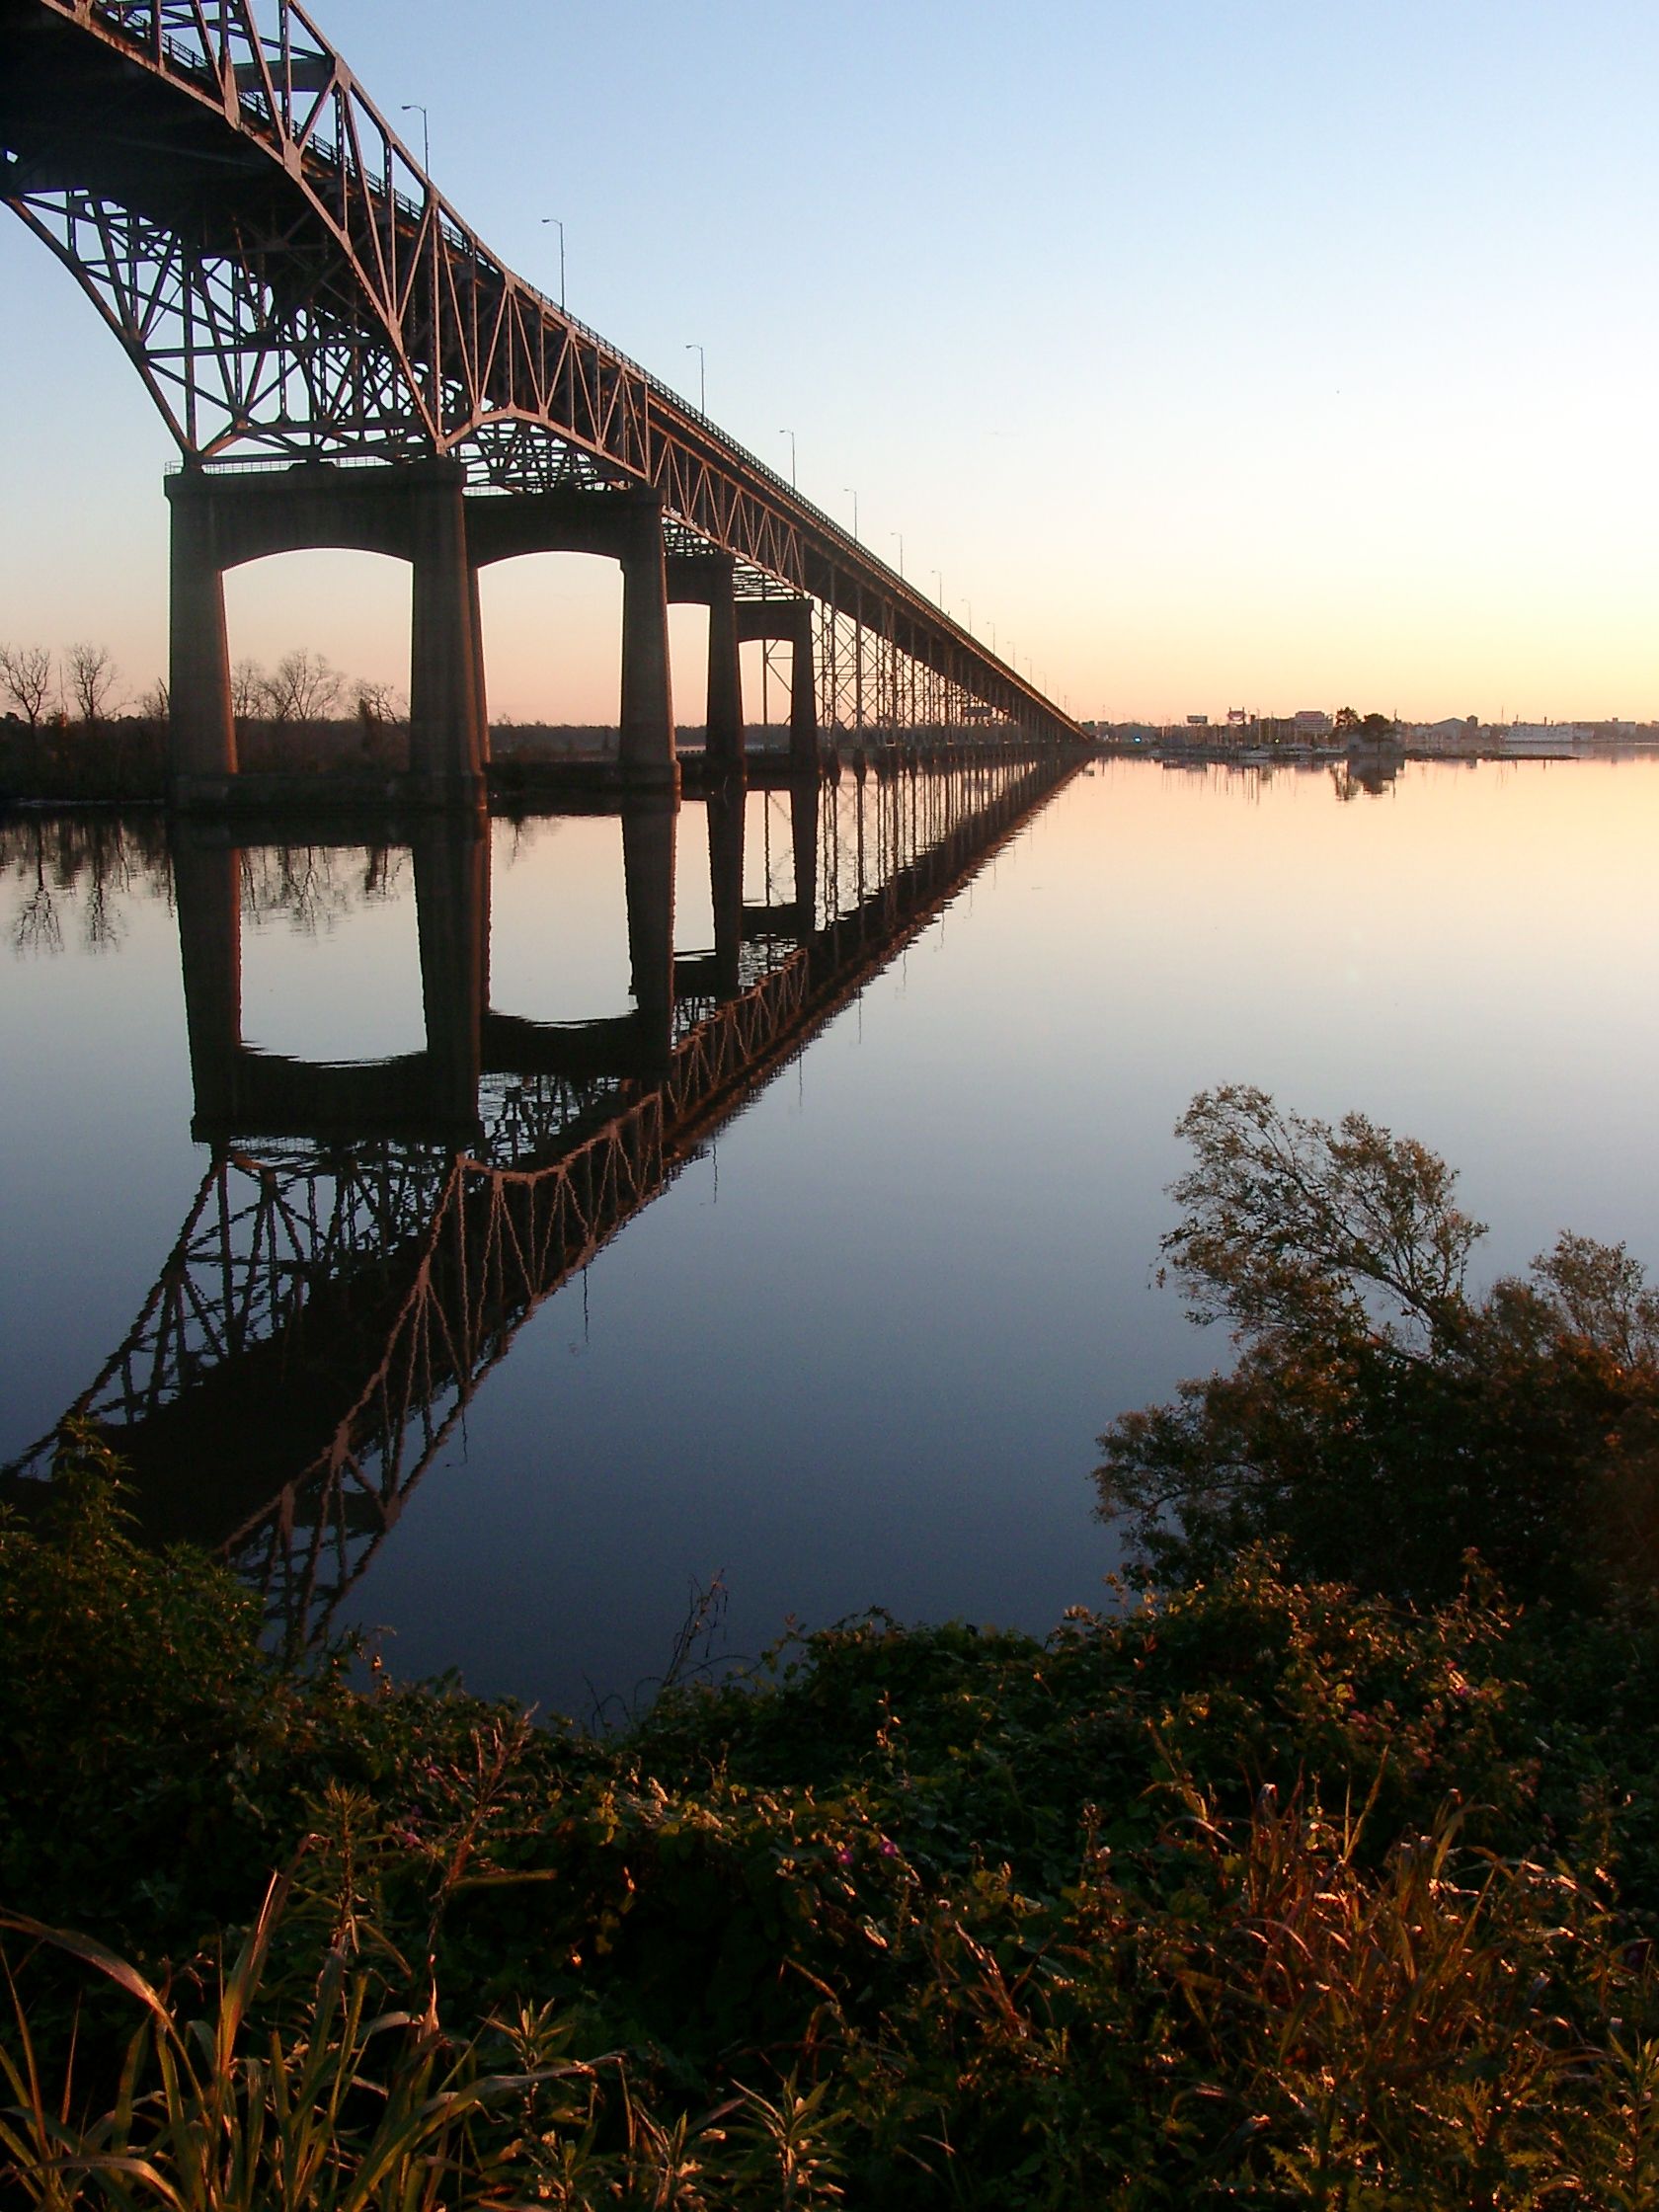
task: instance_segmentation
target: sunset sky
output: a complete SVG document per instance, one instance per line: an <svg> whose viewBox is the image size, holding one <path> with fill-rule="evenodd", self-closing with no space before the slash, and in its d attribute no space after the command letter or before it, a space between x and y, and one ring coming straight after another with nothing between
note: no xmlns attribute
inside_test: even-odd
<svg viewBox="0 0 1659 2212"><path fill-rule="evenodd" d="M988 7L965 0L844 0L837 9L595 0L315 0L314 14L418 154L427 103L434 180L499 254L554 294L563 218L571 309L693 400L703 345L710 415L784 474L795 431L801 490L864 537L915 581L1085 717L1352 705L1415 715L1659 717L1659 434L1656 430L1659 15L1651 6L1478 0L1177 0ZM0 641L108 642L134 693L163 669L168 437L130 370L67 276L14 220L0 227L0 405L9 431L0 469ZM486 580L491 711L578 720L614 717L619 585L610 566L563 557ZM406 680L408 575L364 557L308 556L266 565L231 580L232 653L268 660L305 643L353 672ZM702 711L689 609L676 702L686 720Z"/></svg>

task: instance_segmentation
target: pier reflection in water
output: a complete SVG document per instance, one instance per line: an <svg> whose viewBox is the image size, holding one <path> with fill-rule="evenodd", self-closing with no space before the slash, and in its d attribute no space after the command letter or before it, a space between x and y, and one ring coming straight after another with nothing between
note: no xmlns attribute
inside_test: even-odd
<svg viewBox="0 0 1659 2212"><path fill-rule="evenodd" d="M433 821L409 828L425 1035L421 1049L370 1064L309 1062L253 1048L244 1041L242 924L253 844L201 827L180 827L172 855L194 1099L193 1136L211 1152L194 1207L135 1323L77 1402L130 1462L142 1523L157 1539L186 1536L223 1550L262 1590L283 1636L306 1642L351 1616L349 1599L480 1386L534 1310L589 1262L822 1021L881 967L1063 778L1055 763L967 755L949 762L769 794L712 793L704 807L712 947L675 957L675 873L703 860L676 850L683 816L665 802L629 802L620 819L631 1005L574 1024L496 1012L490 996L490 842L482 829ZM757 898L747 834L756 807L767 834L779 804L787 809L787 854L767 855ZM26 1478L44 1465L45 1439L11 1471Z"/></svg>

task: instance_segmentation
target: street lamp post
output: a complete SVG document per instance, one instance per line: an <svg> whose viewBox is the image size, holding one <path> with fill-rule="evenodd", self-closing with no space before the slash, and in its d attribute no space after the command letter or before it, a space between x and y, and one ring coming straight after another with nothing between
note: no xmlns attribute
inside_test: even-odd
<svg viewBox="0 0 1659 2212"><path fill-rule="evenodd" d="M430 124L427 106L420 103L402 103L401 112L406 113L419 112L423 119L423 169L430 182Z"/></svg>
<svg viewBox="0 0 1659 2212"><path fill-rule="evenodd" d="M797 488L797 467L796 434L792 430L781 430L778 434L789 437L791 448L791 475L790 479L792 488Z"/></svg>
<svg viewBox="0 0 1659 2212"><path fill-rule="evenodd" d="M852 533L856 541L859 536L858 502L858 494L852 487L843 487L843 491L851 496L853 513Z"/></svg>
<svg viewBox="0 0 1659 2212"><path fill-rule="evenodd" d="M897 540L899 548L899 576L903 582L905 567L904 539L902 531L894 531L890 533Z"/></svg>
<svg viewBox="0 0 1659 2212"><path fill-rule="evenodd" d="M565 228L562 218L540 218L544 227L550 224L557 228L559 239L559 305L562 313L566 307L566 278Z"/></svg>
<svg viewBox="0 0 1659 2212"><path fill-rule="evenodd" d="M942 575L937 569L929 572L934 576L937 588L937 600L941 611L943 611Z"/></svg>
<svg viewBox="0 0 1659 2212"><path fill-rule="evenodd" d="M698 352L699 359L699 413L706 417L706 359L704 347L696 342L686 342L685 350Z"/></svg>

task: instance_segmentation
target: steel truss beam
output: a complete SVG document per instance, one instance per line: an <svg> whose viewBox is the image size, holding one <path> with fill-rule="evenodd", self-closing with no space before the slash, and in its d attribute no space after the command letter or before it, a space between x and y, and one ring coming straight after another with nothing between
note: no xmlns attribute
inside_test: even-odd
<svg viewBox="0 0 1659 2212"><path fill-rule="evenodd" d="M851 729L956 723L968 710L1030 736L1080 740L1072 720L677 395L512 273L448 204L295 0L0 0L0 195L78 279L143 378L187 462L400 460L438 452L464 459L477 482L510 491L572 485L652 485L680 539L730 552L763 585L809 594L828 608L837 673L821 675L826 723ZM866 695L855 649L851 695L840 672L848 629L863 633L871 682Z"/></svg>

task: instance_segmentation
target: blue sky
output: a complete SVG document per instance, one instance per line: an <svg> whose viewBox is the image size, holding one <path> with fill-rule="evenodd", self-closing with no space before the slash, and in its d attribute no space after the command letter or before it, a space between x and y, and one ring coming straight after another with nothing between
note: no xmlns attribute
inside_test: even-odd
<svg viewBox="0 0 1659 2212"><path fill-rule="evenodd" d="M693 398L704 346L711 415L784 470L795 430L801 488L861 533L918 582L1090 716L1352 704L1419 713L1659 715L1654 427L1657 12L1628 6L1236 4L787 7L315 1L318 20L418 151L425 101L437 182L500 254L552 292L563 218L572 310ZM0 402L6 423L0 638L107 638L135 688L161 669L165 616L165 434L116 349L55 264L14 223L0 227ZM490 682L496 710L588 717L613 701L614 577L569 560L490 583ZM406 648L405 580L374 563L275 563L234 583L233 647L262 658L310 642L353 671L396 676Z"/></svg>

